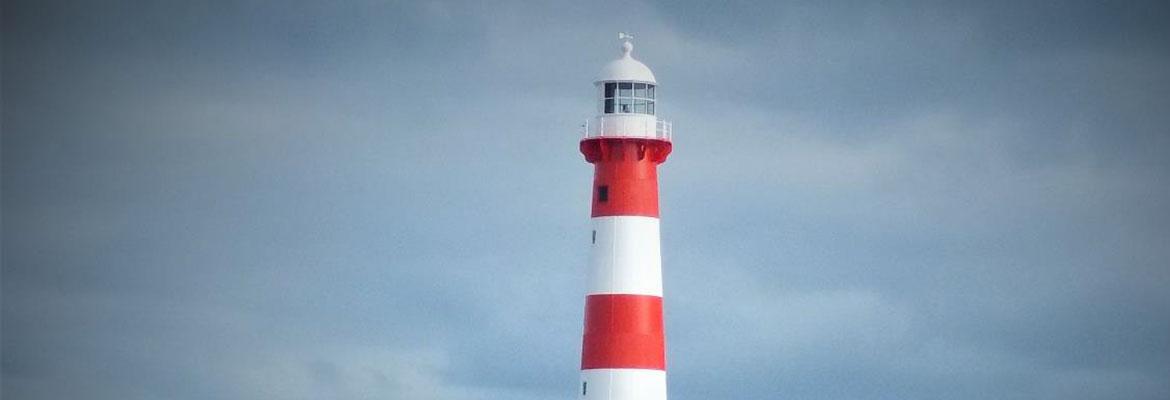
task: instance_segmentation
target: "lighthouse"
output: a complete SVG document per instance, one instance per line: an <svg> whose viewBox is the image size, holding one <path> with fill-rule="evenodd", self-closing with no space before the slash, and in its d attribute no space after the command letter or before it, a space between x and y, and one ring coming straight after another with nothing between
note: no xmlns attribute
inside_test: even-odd
<svg viewBox="0 0 1170 400"><path fill-rule="evenodd" d="M606 64L596 80L597 115L586 121L579 151L595 167L592 187L591 238L587 275L579 399L594 400L666 400L665 347L657 169L672 151L671 124L656 117L656 80L650 69L632 57L631 36L621 33L621 57Z"/></svg>

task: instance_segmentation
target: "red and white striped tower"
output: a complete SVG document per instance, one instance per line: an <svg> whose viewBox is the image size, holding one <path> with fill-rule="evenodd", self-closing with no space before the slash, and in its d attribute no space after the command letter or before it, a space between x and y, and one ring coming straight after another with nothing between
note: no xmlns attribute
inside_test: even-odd
<svg viewBox="0 0 1170 400"><path fill-rule="evenodd" d="M598 115L586 122L580 150L595 169L592 202L592 241L589 264L582 354L580 398L614 400L666 400L666 385L657 170L671 151L671 125L655 116L655 79L649 68L631 57L631 37L623 33L622 56L606 65L595 83L599 99Z"/></svg>

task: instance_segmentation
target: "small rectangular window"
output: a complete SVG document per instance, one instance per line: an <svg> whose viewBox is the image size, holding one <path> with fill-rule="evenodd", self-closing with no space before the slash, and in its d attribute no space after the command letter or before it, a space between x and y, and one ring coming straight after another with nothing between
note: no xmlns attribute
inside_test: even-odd
<svg viewBox="0 0 1170 400"><path fill-rule="evenodd" d="M633 113L640 113L644 114L647 113L646 104L646 100L640 99L635 99L634 102Z"/></svg>
<svg viewBox="0 0 1170 400"><path fill-rule="evenodd" d="M607 202L608 200L608 186L606 185L601 185L603 186L598 186L598 190L597 194L598 198L598 202Z"/></svg>
<svg viewBox="0 0 1170 400"><path fill-rule="evenodd" d="M655 86L653 85L648 85L647 91L647 95L646 97L650 99L654 99L655 97Z"/></svg>
<svg viewBox="0 0 1170 400"><path fill-rule="evenodd" d="M647 84L643 83L634 83L634 97L641 98L646 98L647 94Z"/></svg>
<svg viewBox="0 0 1170 400"><path fill-rule="evenodd" d="M602 97L614 97L616 87L616 83L606 83L604 86L604 96Z"/></svg>
<svg viewBox="0 0 1170 400"><path fill-rule="evenodd" d="M582 382L582 394L583 396L587 394L587 382Z"/></svg>
<svg viewBox="0 0 1170 400"><path fill-rule="evenodd" d="M653 100L649 100L648 102L647 100L647 114L654 115L655 113L655 103Z"/></svg>
<svg viewBox="0 0 1170 400"><path fill-rule="evenodd" d="M592 238L591 242L594 244L596 244L596 240L597 232L598 231L594 230L592 232Z"/></svg>
<svg viewBox="0 0 1170 400"><path fill-rule="evenodd" d="M619 113L632 113L632 100L627 98L619 98Z"/></svg>
<svg viewBox="0 0 1170 400"><path fill-rule="evenodd" d="M604 109L604 113L614 113L614 99L605 99Z"/></svg>
<svg viewBox="0 0 1170 400"><path fill-rule="evenodd" d="M631 97L632 91L632 82L620 82L619 85L619 97Z"/></svg>

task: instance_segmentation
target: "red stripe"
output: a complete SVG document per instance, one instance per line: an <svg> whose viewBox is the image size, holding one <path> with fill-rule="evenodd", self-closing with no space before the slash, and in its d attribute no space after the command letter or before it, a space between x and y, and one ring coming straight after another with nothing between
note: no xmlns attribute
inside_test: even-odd
<svg viewBox="0 0 1170 400"><path fill-rule="evenodd" d="M662 298L657 296L617 294L613 295L589 295L586 300L584 337L581 369L614 368L632 368L665 370L665 352L662 307Z"/></svg>
<svg viewBox="0 0 1170 400"><path fill-rule="evenodd" d="M594 138L581 141L580 148L587 161L595 165L595 171L592 206L592 217L624 215L630 215L659 217L658 197L657 165L665 161L672 147L670 142L661 140L637 138ZM606 192L603 199L602 190Z"/></svg>

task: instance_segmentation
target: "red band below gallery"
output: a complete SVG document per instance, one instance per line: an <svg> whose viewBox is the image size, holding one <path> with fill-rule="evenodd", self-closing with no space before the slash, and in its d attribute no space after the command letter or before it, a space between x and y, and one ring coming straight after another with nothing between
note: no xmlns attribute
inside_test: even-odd
<svg viewBox="0 0 1170 400"><path fill-rule="evenodd" d="M659 217L659 209L657 173L657 165L664 162L671 151L671 143L663 140L634 138L602 138L583 140L580 145L581 151L589 162L595 165L594 187L592 205L592 216L636 216Z"/></svg>

